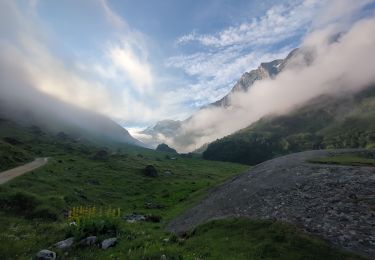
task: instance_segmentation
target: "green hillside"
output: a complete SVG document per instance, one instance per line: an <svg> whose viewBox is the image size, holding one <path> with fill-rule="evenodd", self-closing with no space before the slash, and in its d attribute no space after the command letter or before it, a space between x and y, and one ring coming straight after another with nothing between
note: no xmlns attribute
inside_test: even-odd
<svg viewBox="0 0 375 260"><path fill-rule="evenodd" d="M345 148L355 148L360 147L367 148L371 148L375 147L375 87L373 86L355 95L343 95L339 97L327 96L321 96L294 110L290 114L275 116L269 116L261 119L248 127L228 136L211 143L203 154L203 158L213 160L236 162L252 165L259 163L277 156L300 151L316 149Z"/></svg>
<svg viewBox="0 0 375 260"><path fill-rule="evenodd" d="M128 145L114 148L106 147L98 147L87 141L74 139L62 133L56 134L47 133L35 126L31 127L22 126L8 120L1 120L0 127L1 152L0 157L2 170L30 161L36 157L50 157L48 164L0 186L0 259L29 259L42 249L51 249L57 253L58 259L160 259L164 255L169 259L218 259L217 255L221 252L223 259L230 259L241 255L245 259L280 259L280 255L287 259L362 259L356 256L341 252L326 243L310 237L302 232L288 225L246 220L237 221L231 220L210 223L183 237L177 237L164 231L166 224L204 195L207 190L246 170L248 166L238 164L210 161L178 155L172 159L168 154ZM94 219L81 229L76 230L69 226L68 211L74 207L105 208L120 209L122 215L117 219ZM119 240L116 246L107 250L100 249L94 246L88 247L74 246L66 251L53 248L53 244L73 235L77 240L89 235L98 235L100 240L115 233ZM147 221L131 223L124 220L123 216L134 213L147 216ZM144 170L147 165L153 165L158 173L157 177L146 176ZM202 247L207 238L202 231L206 229L212 235L206 247ZM227 240L231 241L230 250L222 250Z"/></svg>

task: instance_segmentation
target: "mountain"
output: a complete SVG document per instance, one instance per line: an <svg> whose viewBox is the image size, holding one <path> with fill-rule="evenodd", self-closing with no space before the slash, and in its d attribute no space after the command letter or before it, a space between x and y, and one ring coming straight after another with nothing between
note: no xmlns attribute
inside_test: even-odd
<svg viewBox="0 0 375 260"><path fill-rule="evenodd" d="M178 120L163 120L156 123L155 126L147 128L140 133L145 134L153 136L160 134L164 135L166 137L173 137L179 129L181 126L182 122Z"/></svg>
<svg viewBox="0 0 375 260"><path fill-rule="evenodd" d="M109 118L101 114L82 108L67 103L31 88L20 88L16 93L8 94L5 89L2 93L5 93L0 98L0 117L20 124L26 126L36 126L46 132L57 133L63 133L77 140L81 139L85 139L103 146L113 145L122 143L140 146L145 146L144 144L131 136L127 130ZM23 94L23 89L28 94Z"/></svg>
<svg viewBox="0 0 375 260"><path fill-rule="evenodd" d="M166 144L162 143L164 144L159 144L156 149L156 151L171 153L176 153L178 152L174 149L170 147Z"/></svg>
<svg viewBox="0 0 375 260"><path fill-rule="evenodd" d="M215 141L209 145L203 155L204 159L237 162L254 165L277 156L294 152L316 149L347 148L375 148L375 86L371 86L356 94L350 93L342 93L339 96L327 95L316 97L305 104L296 108L288 114L284 115L273 115L265 117L255 122L248 127L228 136Z"/></svg>
<svg viewBox="0 0 375 260"><path fill-rule="evenodd" d="M153 126L151 126L140 132L140 137L139 135L140 140L146 144L151 147L157 147L158 144L166 142L167 139L169 139L173 138L178 135L178 131L179 132L184 121L174 120L163 120L158 122ZM147 136L147 138L142 139L142 136Z"/></svg>
<svg viewBox="0 0 375 260"><path fill-rule="evenodd" d="M272 79L280 73L283 69L287 67L292 66L292 59L294 59L299 55L306 57L307 57L305 53L302 55L299 49L295 49L289 53L285 59L277 59L270 62L265 62L260 64L258 68L249 72L245 72L233 87L229 93L219 100L211 104L211 106L215 106L228 107L231 105L231 97L234 93L241 92L245 92L257 81L268 79ZM305 62L308 62L307 58Z"/></svg>
<svg viewBox="0 0 375 260"><path fill-rule="evenodd" d="M301 64L310 64L313 59L313 52L305 48L303 49L295 49L290 52L285 59L277 59L270 62L264 62L256 69L249 72L245 72L233 87L229 93L219 100L201 108L198 112L207 108L214 107L218 107L229 108L231 105L231 98L234 93L241 92L245 92L257 81L274 78L282 71L286 68L294 66L301 66ZM158 121L155 126L146 128L146 129L139 133L148 137L146 138L139 137L143 141L149 145L154 147L161 142L173 141L179 139L189 140L193 141L194 138L190 138L190 136L185 136L190 134L183 130L183 127L189 123L197 115L195 113L185 120L181 121L167 120ZM205 150L206 144L198 151L201 152Z"/></svg>

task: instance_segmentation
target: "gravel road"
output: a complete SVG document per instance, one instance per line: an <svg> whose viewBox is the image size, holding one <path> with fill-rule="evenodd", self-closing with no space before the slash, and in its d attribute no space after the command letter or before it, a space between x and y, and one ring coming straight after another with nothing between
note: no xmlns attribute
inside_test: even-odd
<svg viewBox="0 0 375 260"><path fill-rule="evenodd" d="M257 219L272 219L291 223L308 232L328 240L335 245L346 249L375 259L375 167L364 167L325 165L307 163L306 160L344 152L349 152L354 150L319 150L292 154L264 162L254 167L249 171L232 179L219 187L212 189L205 198L182 215L173 220L167 227L168 232L182 233L210 220L231 217L247 217Z"/></svg>
<svg viewBox="0 0 375 260"><path fill-rule="evenodd" d="M48 162L48 158L38 158L31 162L26 164L0 173L0 185L9 181L14 178L24 174L28 172L36 169L44 165Z"/></svg>

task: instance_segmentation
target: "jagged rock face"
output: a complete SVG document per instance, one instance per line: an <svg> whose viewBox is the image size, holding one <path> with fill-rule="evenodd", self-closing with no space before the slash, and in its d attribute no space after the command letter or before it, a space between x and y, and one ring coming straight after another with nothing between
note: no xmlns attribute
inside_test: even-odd
<svg viewBox="0 0 375 260"><path fill-rule="evenodd" d="M245 92L257 81L267 79L272 79L276 76L285 68L290 65L290 60L296 57L299 53L297 48L291 52L289 54L285 59L279 59L269 62L261 63L258 68L249 72L245 72L237 82L229 93L221 99L210 105L217 106L227 107L231 105L231 94L238 92Z"/></svg>

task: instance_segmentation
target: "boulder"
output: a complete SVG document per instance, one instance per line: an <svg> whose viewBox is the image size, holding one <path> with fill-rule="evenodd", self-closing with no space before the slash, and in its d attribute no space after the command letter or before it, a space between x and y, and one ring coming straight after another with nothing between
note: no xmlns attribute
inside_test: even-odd
<svg viewBox="0 0 375 260"><path fill-rule="evenodd" d="M101 244L101 248L104 249L105 249L115 246L117 242L117 238L109 238L104 240L103 240Z"/></svg>
<svg viewBox="0 0 375 260"><path fill-rule="evenodd" d="M44 250L39 251L36 256L37 259L44 260L55 260L56 258L56 253L52 251L46 249L42 249Z"/></svg>
<svg viewBox="0 0 375 260"><path fill-rule="evenodd" d="M138 214L129 214L131 215L126 215L124 218L127 222L132 223L138 222L140 221L144 221L146 220L146 216Z"/></svg>
<svg viewBox="0 0 375 260"><path fill-rule="evenodd" d="M79 244L84 246L88 246L95 245L96 241L97 241L97 237L95 236L90 236L88 237L87 237L81 240Z"/></svg>
<svg viewBox="0 0 375 260"><path fill-rule="evenodd" d="M157 171L153 165L147 165L144 170L144 174L149 177L158 177L158 175Z"/></svg>
<svg viewBox="0 0 375 260"><path fill-rule="evenodd" d="M62 241L57 242L54 246L57 248L61 249L65 249L69 248L73 245L74 241L74 239L75 238L71 237L67 239Z"/></svg>

